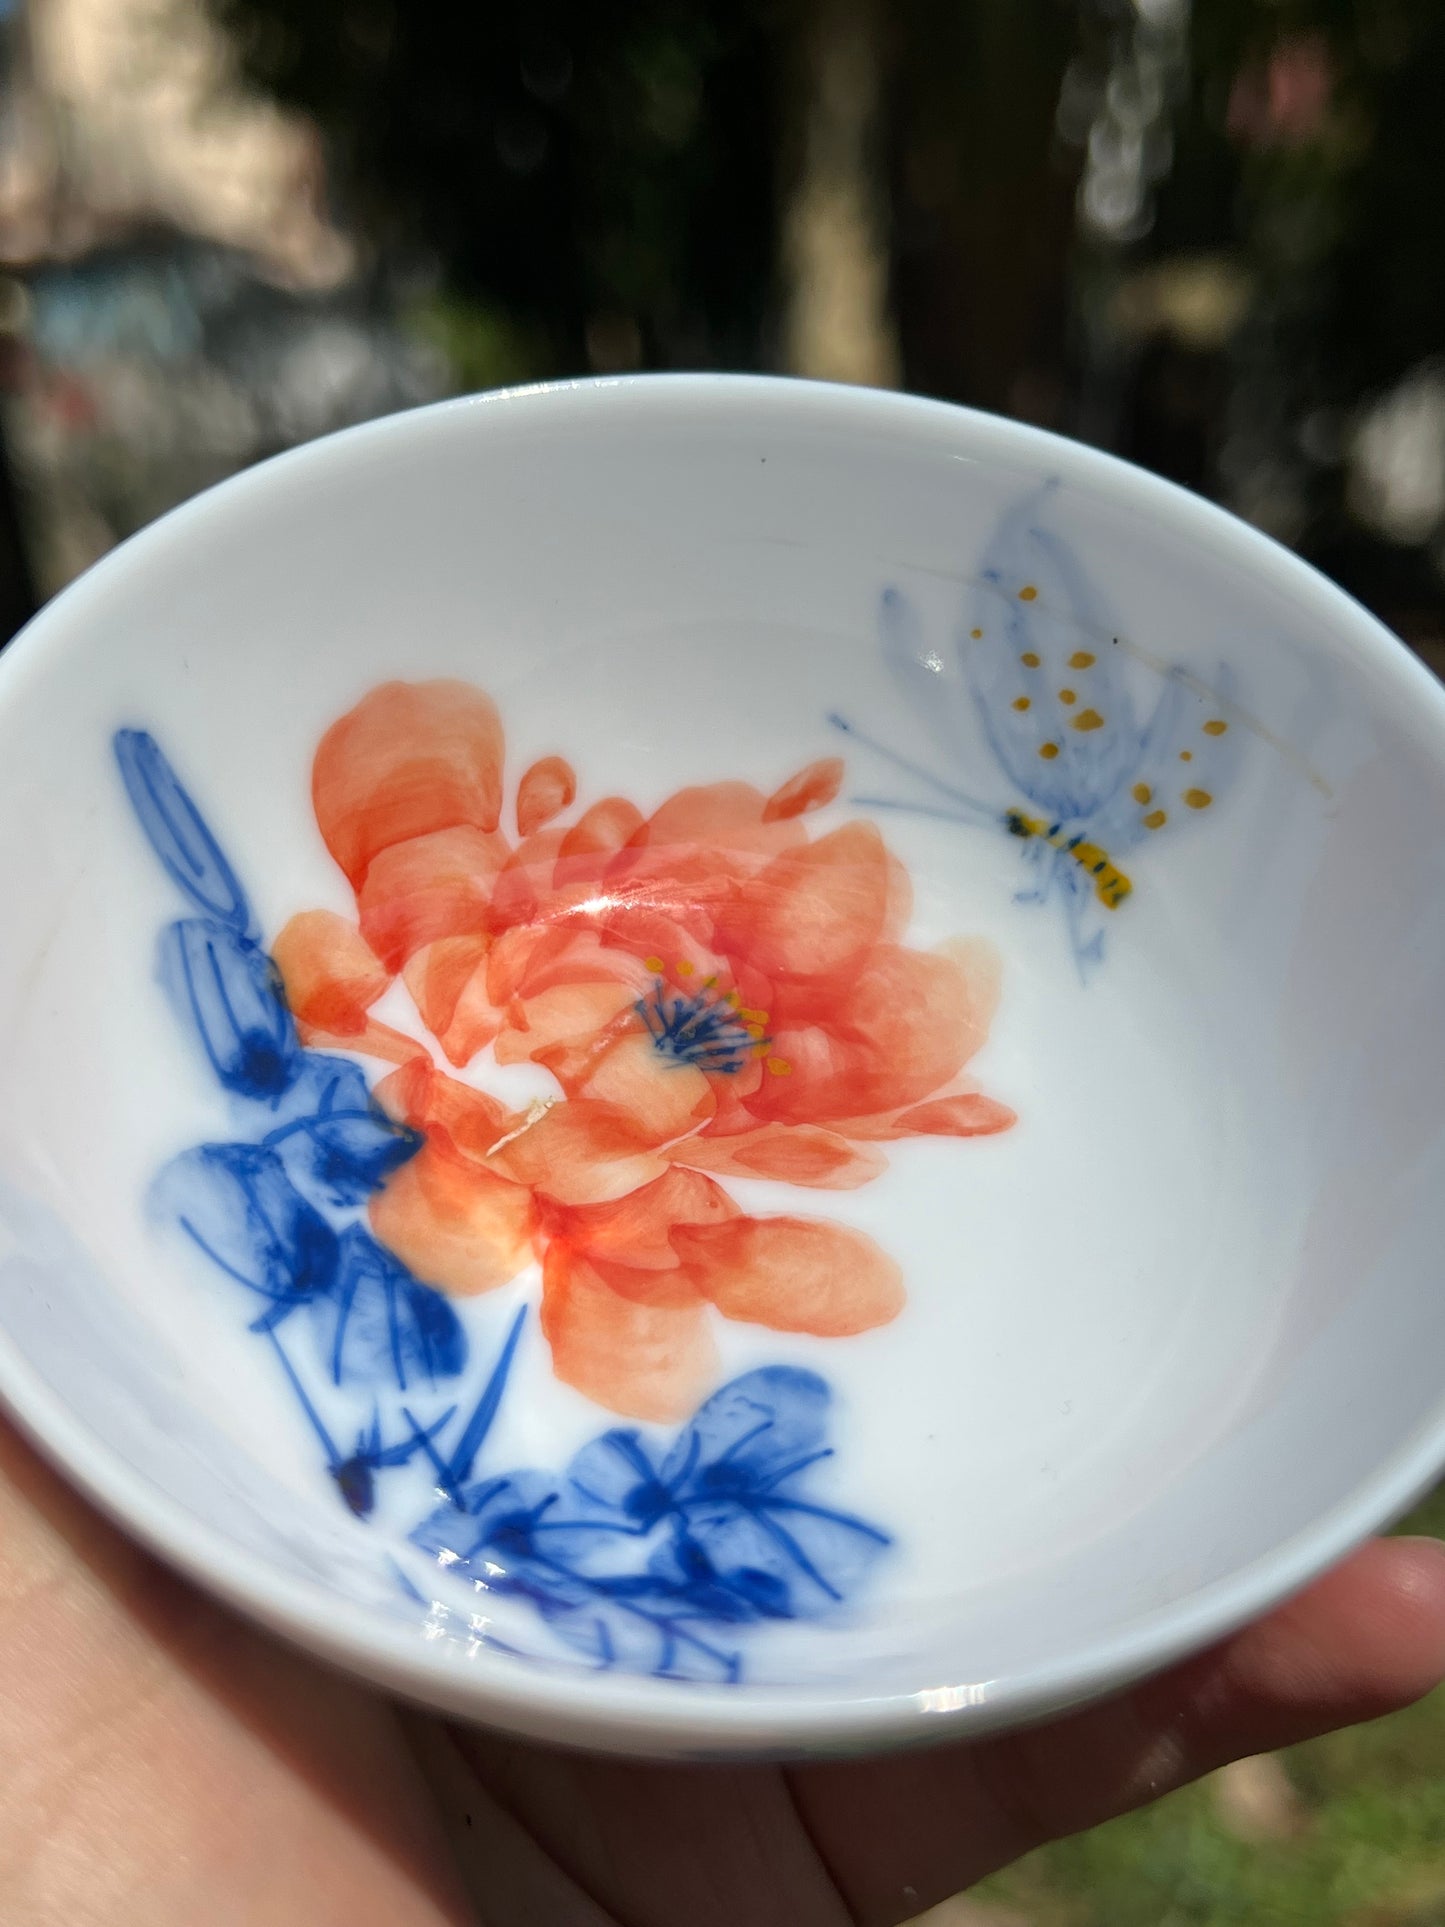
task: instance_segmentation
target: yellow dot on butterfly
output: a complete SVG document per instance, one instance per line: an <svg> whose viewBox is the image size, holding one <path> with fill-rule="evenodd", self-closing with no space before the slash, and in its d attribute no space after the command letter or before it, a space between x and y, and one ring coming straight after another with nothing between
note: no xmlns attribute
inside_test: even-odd
<svg viewBox="0 0 1445 1927"><path fill-rule="evenodd" d="M1089 732L1103 727L1105 719L1094 709L1089 708L1082 711L1072 719L1071 727L1080 732Z"/></svg>
<svg viewBox="0 0 1445 1927"><path fill-rule="evenodd" d="M1140 782L1133 786L1132 793L1134 800L1142 806L1148 804L1152 798L1152 790L1150 785Z"/></svg>
<svg viewBox="0 0 1445 1927"><path fill-rule="evenodd" d="M1037 588L1032 585L1026 585L1019 590L1018 598L1023 601L1030 602L1037 598Z"/></svg>
<svg viewBox="0 0 1445 1927"><path fill-rule="evenodd" d="M1052 742L1046 742L1039 746L1038 755L1045 760L1052 760L1059 755L1059 746Z"/></svg>
<svg viewBox="0 0 1445 1927"><path fill-rule="evenodd" d="M773 1056L766 1060L767 1069L773 1076L783 1076L791 1074L792 1066L789 1061L780 1057Z"/></svg>
<svg viewBox="0 0 1445 1927"><path fill-rule="evenodd" d="M680 960L675 967L679 976L689 976L694 974L695 966L691 961L685 960Z"/></svg>
<svg viewBox="0 0 1445 1927"><path fill-rule="evenodd" d="M1030 651L1022 654L1020 660L1023 666L1031 669L1040 667L1040 658L1037 653Z"/></svg>
<svg viewBox="0 0 1445 1927"><path fill-rule="evenodd" d="M1212 719L1203 724L1203 733L1215 737L1221 736L1227 731L1228 725L1224 719Z"/></svg>
<svg viewBox="0 0 1445 1927"><path fill-rule="evenodd" d="M1183 793L1183 800L1191 809L1200 810L1209 807L1213 800L1211 793L1199 788L1190 788Z"/></svg>
<svg viewBox="0 0 1445 1927"><path fill-rule="evenodd" d="M973 640L981 639L983 635L982 628L974 627L970 633Z"/></svg>
<svg viewBox="0 0 1445 1927"><path fill-rule="evenodd" d="M1161 809L1156 809L1143 819L1144 825L1147 829L1155 830L1163 826L1167 821L1167 813Z"/></svg>
<svg viewBox="0 0 1445 1927"><path fill-rule="evenodd" d="M664 960L657 956L649 956L644 960L645 968L653 974L660 974L665 968Z"/></svg>
<svg viewBox="0 0 1445 1927"><path fill-rule="evenodd" d="M1059 700L1066 705L1072 705L1077 699L1076 692L1069 688L1063 688L1058 691Z"/></svg>
<svg viewBox="0 0 1445 1927"><path fill-rule="evenodd" d="M1012 706L1016 711L1023 712L1027 711L1031 706L1031 701L1029 697L1022 695L1013 700Z"/></svg>
<svg viewBox="0 0 1445 1927"><path fill-rule="evenodd" d="M1092 666L1097 658L1090 652L1081 650L1074 653L1069 659L1069 667L1076 669L1086 669Z"/></svg>
<svg viewBox="0 0 1445 1927"><path fill-rule="evenodd" d="M1179 752L1179 761L1189 762L1193 760L1193 752L1187 749Z"/></svg>

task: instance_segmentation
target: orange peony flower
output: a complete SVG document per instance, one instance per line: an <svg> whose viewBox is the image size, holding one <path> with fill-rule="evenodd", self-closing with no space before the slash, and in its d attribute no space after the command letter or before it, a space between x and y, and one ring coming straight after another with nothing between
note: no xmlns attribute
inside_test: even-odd
<svg viewBox="0 0 1445 1927"><path fill-rule="evenodd" d="M494 705L465 683L379 687L326 733L314 762L313 797L320 832L357 895L357 924L321 911L294 917L274 949L304 1041L378 1056L398 1066L376 1095L427 1142L372 1201L372 1228L421 1278L458 1295L493 1290L541 1259L544 1327L558 1376L603 1405L639 1418L670 1421L688 1414L716 1375L710 1311L778 1329L842 1337L892 1320L905 1298L898 1266L865 1234L822 1220L743 1214L719 1180L759 1177L822 1190L858 1187L886 1168L881 1142L913 1135L975 1136L1007 1129L1014 1114L966 1081L963 1070L985 1039L998 993L998 967L987 945L960 942L921 952L902 942L912 906L908 878L871 823L856 820L813 839L803 818L835 799L843 765L831 758L794 775L770 796L737 781L680 790L647 817L622 797L602 798L564 829L556 821L577 795L573 769L555 755L530 767L516 788L514 840L502 825L504 736ZM551 1090L520 1113L439 1065L469 1069L486 1050L498 1066L528 1062L549 1074ZM432 1042L376 1021L370 1010L400 976Z"/></svg>

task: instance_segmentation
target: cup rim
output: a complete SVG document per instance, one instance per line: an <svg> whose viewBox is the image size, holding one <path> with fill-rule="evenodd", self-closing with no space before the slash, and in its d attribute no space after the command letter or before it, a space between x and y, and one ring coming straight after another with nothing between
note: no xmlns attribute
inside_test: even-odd
<svg viewBox="0 0 1445 1927"><path fill-rule="evenodd" d="M1226 1636L1293 1594L1409 1509L1445 1468L1445 1392L1427 1421L1344 1497L1297 1534L1232 1574L1049 1662L1000 1679L939 1683L931 1689L875 1694L849 1687L678 1684L617 1673L586 1675L482 1651L465 1660L312 1581L287 1575L151 1484L99 1438L21 1352L0 1320L0 1403L45 1457L126 1532L204 1588L299 1645L411 1699L536 1738L618 1752L710 1758L854 1751L978 1736L1098 1698ZM1381 696L1392 696L1445 764L1445 691L1419 660L1359 603L1282 545L1215 504L1119 458L1043 429L929 398L772 376L663 374L534 384L430 404L319 438L215 484L127 539L45 606L0 655L0 708L21 696L32 665L84 638L96 606L122 581L293 477L317 485L386 440L421 447L440 425L533 411L552 428L612 411L736 420L751 408L768 433L818 425L952 447L956 459L986 461L1006 455L1117 501L1133 502L1179 537L1273 580L1303 613L1328 621Z"/></svg>

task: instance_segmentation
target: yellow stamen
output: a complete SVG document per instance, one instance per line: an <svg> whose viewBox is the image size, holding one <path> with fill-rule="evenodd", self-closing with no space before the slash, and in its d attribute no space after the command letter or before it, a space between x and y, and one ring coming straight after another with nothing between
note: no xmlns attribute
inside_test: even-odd
<svg viewBox="0 0 1445 1927"><path fill-rule="evenodd" d="M654 974L661 974L665 968L664 960L658 956L649 956L644 961L645 969Z"/></svg>
<svg viewBox="0 0 1445 1927"><path fill-rule="evenodd" d="M1030 697L1025 696L1020 696L1014 700L1012 706L1016 711L1023 712L1027 711L1031 705Z"/></svg>
<svg viewBox="0 0 1445 1927"><path fill-rule="evenodd" d="M1036 599L1038 593L1036 587L1032 585L1025 585L1018 593L1020 600L1028 602Z"/></svg>
<svg viewBox="0 0 1445 1927"><path fill-rule="evenodd" d="M1143 819L1145 827L1152 830L1162 827L1167 821L1167 813L1161 809L1156 809Z"/></svg>
<svg viewBox="0 0 1445 1927"><path fill-rule="evenodd" d="M695 973L695 965L690 961L684 959L678 961L675 967L679 976L689 976Z"/></svg>
<svg viewBox="0 0 1445 1927"><path fill-rule="evenodd" d="M1069 688L1064 688L1059 690L1059 700L1067 705L1073 704L1077 699L1076 692Z"/></svg>
<svg viewBox="0 0 1445 1927"><path fill-rule="evenodd" d="M1045 760L1054 760L1059 754L1059 746L1052 742L1046 742L1039 747L1038 755Z"/></svg>
<svg viewBox="0 0 1445 1927"><path fill-rule="evenodd" d="M1085 732L1096 730L1104 726L1104 719L1095 709L1087 708L1072 719L1071 725L1076 731Z"/></svg>
<svg viewBox="0 0 1445 1927"><path fill-rule="evenodd" d="M767 1059L767 1069L772 1075L782 1076L791 1074L793 1068L790 1062L782 1058L774 1056Z"/></svg>
<svg viewBox="0 0 1445 1927"><path fill-rule="evenodd" d="M1183 800L1191 809L1200 810L1206 808L1212 803L1213 799L1211 792L1198 788L1192 788L1184 792Z"/></svg>
<svg viewBox="0 0 1445 1927"><path fill-rule="evenodd" d="M1148 804L1152 798L1152 789L1148 784L1140 782L1133 786L1132 793L1134 800L1142 806Z"/></svg>
<svg viewBox="0 0 1445 1927"><path fill-rule="evenodd" d="M1069 667L1076 669L1086 669L1092 666L1097 658L1090 652L1081 650L1074 653L1069 659Z"/></svg>
<svg viewBox="0 0 1445 1927"><path fill-rule="evenodd" d="M1030 651L1022 654L1020 658L1022 665L1028 668L1036 668L1040 666L1040 658L1037 653Z"/></svg>
<svg viewBox="0 0 1445 1927"><path fill-rule="evenodd" d="M1203 728L1204 733L1215 737L1222 736L1228 728L1227 722L1221 719L1213 719L1204 723Z"/></svg>

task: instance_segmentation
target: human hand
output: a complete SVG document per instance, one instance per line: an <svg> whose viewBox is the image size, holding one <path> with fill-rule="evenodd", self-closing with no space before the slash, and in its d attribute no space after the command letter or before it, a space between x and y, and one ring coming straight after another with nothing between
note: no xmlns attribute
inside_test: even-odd
<svg viewBox="0 0 1445 1927"><path fill-rule="evenodd" d="M1445 1676L1445 1548L1432 1541L1379 1541L1256 1627L1132 1692L1043 1727L961 1747L829 1765L696 1767L628 1763L549 1750L398 1709L255 1632L132 1548L0 1426L0 1919L16 1927L442 1927L880 1927L909 1917L1038 1845L1150 1801L1216 1766L1407 1705Z"/></svg>

